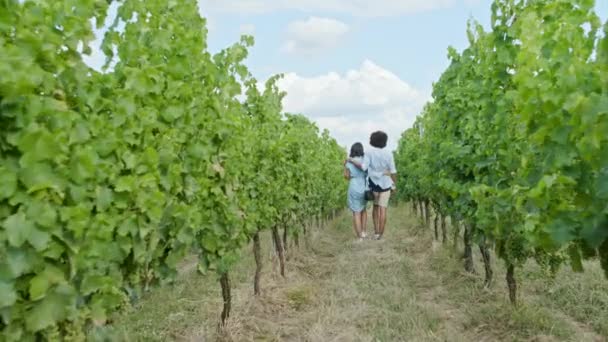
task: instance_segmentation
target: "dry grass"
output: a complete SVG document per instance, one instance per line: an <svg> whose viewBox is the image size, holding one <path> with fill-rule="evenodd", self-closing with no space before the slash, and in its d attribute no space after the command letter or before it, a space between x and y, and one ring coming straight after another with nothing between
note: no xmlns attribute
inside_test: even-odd
<svg viewBox="0 0 608 342"><path fill-rule="evenodd" d="M325 228L312 230L300 249L289 248L286 278L278 276L277 267L269 236L264 236L262 243L265 259L261 296L254 298L252 289L253 259L249 249L243 251L243 259L231 273L233 290L233 311L228 325L220 332L217 327L222 300L216 276L199 276L191 263L186 265L176 284L154 290L127 312L115 315L115 324L109 328L113 340L146 341L423 341L604 341L608 328L608 289L600 271L594 263L589 264L589 272L581 275L564 270L553 283L541 276L532 264L520 271L523 305L515 309L509 304L503 284L504 270L499 263L495 265L497 282L492 289L483 289L480 275L466 275L451 249L434 242L430 230L421 228L417 219L402 207L390 208L387 232L384 240L353 243L349 215L341 216Z"/></svg>

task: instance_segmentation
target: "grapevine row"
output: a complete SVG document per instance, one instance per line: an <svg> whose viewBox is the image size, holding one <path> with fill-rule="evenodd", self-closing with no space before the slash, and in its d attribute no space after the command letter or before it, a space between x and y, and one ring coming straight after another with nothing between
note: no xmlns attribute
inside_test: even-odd
<svg viewBox="0 0 608 342"><path fill-rule="evenodd" d="M254 291L259 294L259 232L271 229L281 255L289 236L296 238L311 221L324 219L342 205L343 182L340 176L344 152L332 138L301 115L282 115L281 98L276 77L269 80L262 91L243 63L253 39L245 36L240 42L212 56L207 50L205 21L200 15L196 0L126 0L119 3L118 15L106 34L102 47L111 68L100 74L86 65L82 59L94 37L92 23L102 28L111 1L100 0L0 1L0 236L0 339L8 341L47 340L83 340L86 328L105 324L114 310L138 298L151 285L168 283L177 275L177 266L188 256L198 254L200 270L218 272L225 301L222 322L229 316L230 301L229 270L239 257L242 247L253 240L258 263ZM283 238L278 237L278 229L283 228Z"/></svg>
<svg viewBox="0 0 608 342"><path fill-rule="evenodd" d="M495 0L492 5L491 29L487 30L473 21L468 28L469 46L461 52L449 48L450 65L433 88L433 101L427 104L414 126L402 134L396 158L401 176L401 197L414 202L417 210L426 213L427 224L431 209L441 217L450 217L455 227L464 226L465 268L472 272L472 243L478 243L485 265L487 286L493 281L489 249L494 248L498 257L505 262L510 298L515 304L517 287L515 269L532 257L554 275L562 261L569 261L574 270L582 271L584 258L599 257L604 271L608 272L608 23L603 26L594 9L593 0Z"/></svg>

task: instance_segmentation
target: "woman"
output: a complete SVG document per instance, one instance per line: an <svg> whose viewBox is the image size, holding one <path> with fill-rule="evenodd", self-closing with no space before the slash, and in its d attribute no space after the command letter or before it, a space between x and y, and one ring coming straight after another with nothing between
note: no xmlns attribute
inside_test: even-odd
<svg viewBox="0 0 608 342"><path fill-rule="evenodd" d="M395 191L396 177L396 171L393 154L385 149L388 139L388 135L380 130L371 134L370 139L370 144L372 148L365 156L363 162L350 158L349 162L354 165L357 169L368 172L369 178L369 186L374 195L373 221L375 234L374 238L378 240L383 236L387 219L387 210L391 193Z"/></svg>
<svg viewBox="0 0 608 342"><path fill-rule="evenodd" d="M366 230L367 218L365 192L366 190L366 172L356 167L353 162L363 163L364 151L362 143L356 143L352 145L350 153L350 160L354 161L345 163L344 176L349 182L347 201L349 209L353 212L353 226L358 241L362 241L366 236Z"/></svg>

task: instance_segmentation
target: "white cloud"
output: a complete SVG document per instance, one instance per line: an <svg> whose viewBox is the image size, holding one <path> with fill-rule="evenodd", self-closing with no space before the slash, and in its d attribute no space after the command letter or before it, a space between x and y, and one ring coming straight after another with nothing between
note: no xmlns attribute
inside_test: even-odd
<svg viewBox="0 0 608 342"><path fill-rule="evenodd" d="M281 49L288 53L310 55L327 49L333 47L338 44L343 37L349 32L349 26L341 21L328 18L312 17L306 20L292 22L288 25L287 32L288 39Z"/></svg>
<svg viewBox="0 0 608 342"><path fill-rule="evenodd" d="M464 2L461 0L378 0L374 1L364 0L199 0L202 7L224 12L255 13L263 13L281 10L298 10L308 12L314 12L323 11L337 13L344 13L359 16L370 16L374 17L399 15L417 13L424 11L452 6Z"/></svg>
<svg viewBox="0 0 608 342"><path fill-rule="evenodd" d="M342 146L348 146L357 141L367 143L370 133L376 130L383 130L389 134L389 147L394 149L402 131L411 126L429 96L418 91L394 74L366 59L359 69L349 71L342 75L334 72L314 77L303 77L293 73L287 73L278 85L288 93L284 101L284 109L288 112L305 114L318 123L321 128L327 128Z"/></svg>
<svg viewBox="0 0 608 342"><path fill-rule="evenodd" d="M239 29L240 34L243 35L254 35L255 33L255 26L252 24L242 24Z"/></svg>

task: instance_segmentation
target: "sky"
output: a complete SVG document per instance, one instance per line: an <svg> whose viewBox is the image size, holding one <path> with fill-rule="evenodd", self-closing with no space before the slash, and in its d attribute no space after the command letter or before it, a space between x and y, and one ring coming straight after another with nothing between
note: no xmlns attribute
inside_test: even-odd
<svg viewBox="0 0 608 342"><path fill-rule="evenodd" d="M238 41L242 34L254 35L255 44L246 63L253 74L261 83L274 74L285 75L278 85L288 93L283 103L285 112L301 113L314 120L321 129L328 129L341 145L348 149L352 143L359 141L366 144L370 133L376 130L383 130L389 134L389 148L395 148L401 132L412 125L423 106L430 98L433 83L448 65L447 50L449 45L461 50L467 46L466 31L467 20L474 19L487 27L489 23L491 0L222 0L199 0L200 12L208 21L210 51L216 52ZM598 13L605 20L608 16L608 0L597 0ZM101 65L99 56L95 54L86 61L95 67Z"/></svg>

